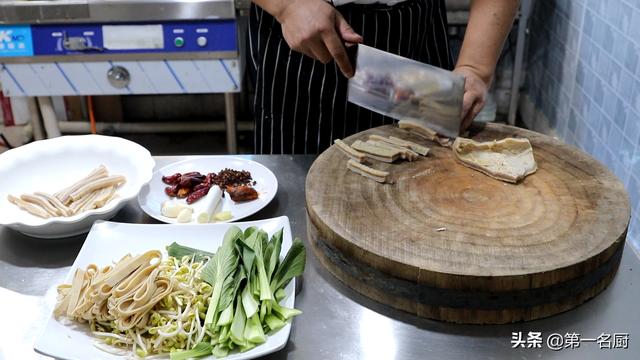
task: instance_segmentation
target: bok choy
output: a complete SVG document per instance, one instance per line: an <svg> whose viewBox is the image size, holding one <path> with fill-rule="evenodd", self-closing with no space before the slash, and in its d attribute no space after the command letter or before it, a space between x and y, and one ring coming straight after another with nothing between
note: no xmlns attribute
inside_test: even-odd
<svg viewBox="0 0 640 360"><path fill-rule="evenodd" d="M306 257L304 245L300 239L295 239L286 255L280 260L283 238L283 230L278 231L270 238L266 232L255 227L250 227L243 231L234 226L229 229L224 237L223 243L214 254L173 244L169 247L183 255L201 256L211 258L200 272L200 278L211 285L213 289L208 305L204 325L210 338L209 347L200 344L193 350L187 355L194 357L212 354L217 357L223 357L233 350L246 351L266 341L268 334L282 328L295 316L301 314L300 310L286 308L278 303L286 297L284 290L290 280L304 272ZM185 354L178 352L175 358L184 358Z"/></svg>

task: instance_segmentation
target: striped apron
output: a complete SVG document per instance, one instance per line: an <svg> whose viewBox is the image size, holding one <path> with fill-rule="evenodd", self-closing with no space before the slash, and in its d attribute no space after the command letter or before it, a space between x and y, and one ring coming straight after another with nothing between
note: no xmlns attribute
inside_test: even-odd
<svg viewBox="0 0 640 360"><path fill-rule="evenodd" d="M325 65L290 49L283 37L279 23L269 14L256 5L251 4L248 37L248 64L250 77L255 87L254 107L255 125L254 140L255 154L317 154L329 147L334 139L342 138L369 128L393 123L393 119L375 113L347 102L347 81L334 62ZM364 44L447 69L452 69L453 63L447 38L447 24L444 0L408 0L393 6L348 4L337 8L357 33L363 36Z"/></svg>

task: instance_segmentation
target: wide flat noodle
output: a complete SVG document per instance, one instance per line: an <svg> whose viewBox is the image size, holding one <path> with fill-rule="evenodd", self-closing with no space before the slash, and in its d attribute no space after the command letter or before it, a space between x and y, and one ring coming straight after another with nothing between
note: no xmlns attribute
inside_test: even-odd
<svg viewBox="0 0 640 360"><path fill-rule="evenodd" d="M54 311L55 316L65 316L72 319L91 321L114 321L121 332L130 329L140 322L151 308L172 290L172 283L166 278L159 277L159 265L162 259L161 253L155 249L135 257L125 256L114 265L100 268L94 264L87 266L86 270L77 268L71 285L62 285L58 287L58 302Z"/></svg>
<svg viewBox="0 0 640 360"><path fill-rule="evenodd" d="M159 269L156 268L146 280L140 283L138 287L124 296L119 298L113 298L114 302L109 304L110 313L116 317L116 325L121 330L127 330L132 328L137 325L151 308L163 298L170 293L172 289L170 280L163 278L158 278Z"/></svg>

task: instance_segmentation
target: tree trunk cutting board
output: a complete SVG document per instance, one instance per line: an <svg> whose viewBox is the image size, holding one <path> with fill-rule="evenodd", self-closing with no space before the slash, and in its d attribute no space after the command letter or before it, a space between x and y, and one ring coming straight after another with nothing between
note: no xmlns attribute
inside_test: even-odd
<svg viewBox="0 0 640 360"><path fill-rule="evenodd" d="M429 156L416 161L391 164L373 162L373 167L390 172L394 184L379 184L346 169L347 157L334 146L320 155L309 170L306 182L309 239L316 254L325 267L348 286L377 301L422 317L461 323L504 323L541 318L571 309L598 294L612 281L620 262L630 218L630 209L624 187L608 169L581 151L542 134L503 125L489 124L472 129L469 137L478 141L498 140L509 137L529 138L539 170L518 184L510 184L491 178L457 163L451 150L392 126L385 126L368 130L344 139L348 145L357 139L366 140L370 134L399 137L432 147Z"/></svg>

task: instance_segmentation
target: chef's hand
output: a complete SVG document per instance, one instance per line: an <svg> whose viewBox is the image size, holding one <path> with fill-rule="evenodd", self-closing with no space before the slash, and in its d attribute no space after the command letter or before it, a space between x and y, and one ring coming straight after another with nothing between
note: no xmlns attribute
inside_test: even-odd
<svg viewBox="0 0 640 360"><path fill-rule="evenodd" d="M463 133L467 130L479 112L481 111L485 104L488 90L488 85L482 78L473 68L466 66L460 66L452 70L456 73L463 75L465 78L465 84L463 102L462 119L460 132Z"/></svg>
<svg viewBox="0 0 640 360"><path fill-rule="evenodd" d="M349 78L354 75L354 70L346 52L345 43L362 43L362 37L355 32L339 12L332 6L324 0L288 0L279 13L274 15L281 25L283 36L290 48L326 64L334 60L344 75Z"/></svg>

